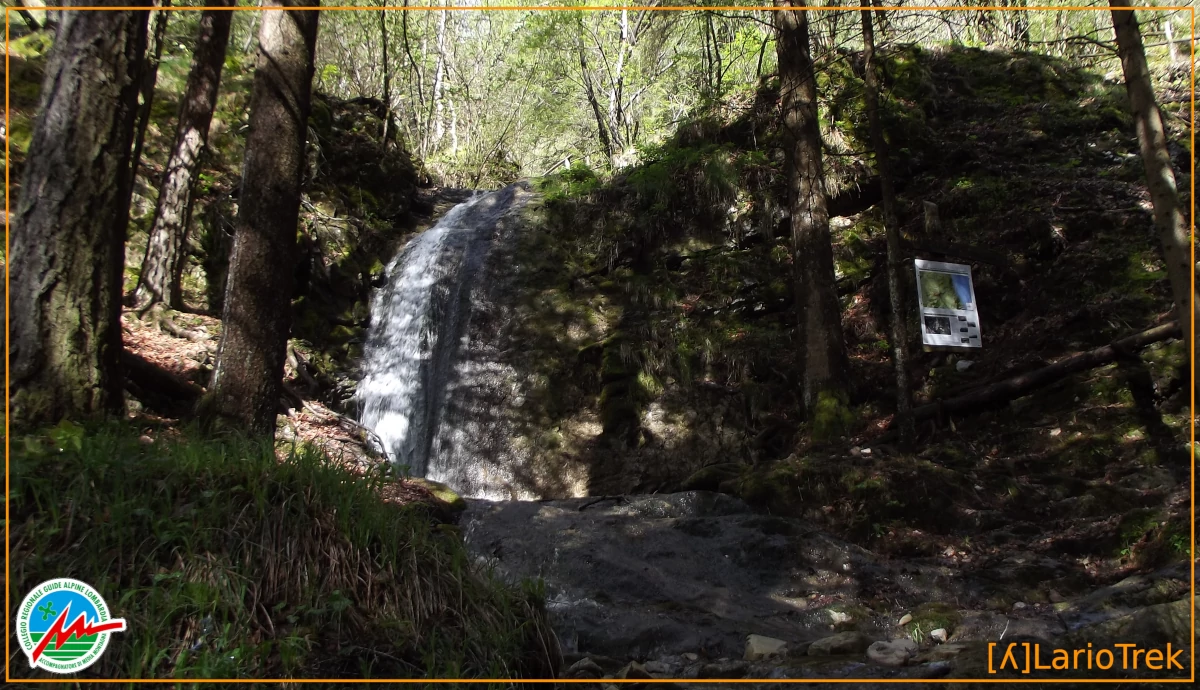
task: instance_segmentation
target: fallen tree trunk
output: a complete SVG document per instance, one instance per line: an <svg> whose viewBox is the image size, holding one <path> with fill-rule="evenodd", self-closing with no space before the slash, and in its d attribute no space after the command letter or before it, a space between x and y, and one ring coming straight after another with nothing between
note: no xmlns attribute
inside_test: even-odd
<svg viewBox="0 0 1200 690"><path fill-rule="evenodd" d="M1110 363L1124 356L1128 356L1149 345L1160 341L1181 336L1179 324L1173 321L1116 341L1108 345L1067 357L1048 366L970 391L959 396L916 407L912 412L916 421L938 416L944 412L958 415L977 411L987 406L1017 398L1069 375Z"/></svg>

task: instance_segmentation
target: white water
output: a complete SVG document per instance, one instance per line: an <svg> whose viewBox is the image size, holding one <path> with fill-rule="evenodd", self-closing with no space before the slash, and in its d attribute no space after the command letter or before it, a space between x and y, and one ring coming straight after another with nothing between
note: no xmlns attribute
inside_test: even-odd
<svg viewBox="0 0 1200 690"><path fill-rule="evenodd" d="M478 445L461 441L464 434L476 436L481 419L488 419L482 403L466 399L485 372L466 355L470 315L485 273L482 269L497 230L497 221L513 201L512 189L477 195L450 210L435 226L410 241L386 268L387 283L374 294L371 307L371 322L364 351L363 376L356 393L362 423L376 432L390 461L414 475L444 481L465 495L504 497L505 472L497 472L496 458L474 450Z"/></svg>

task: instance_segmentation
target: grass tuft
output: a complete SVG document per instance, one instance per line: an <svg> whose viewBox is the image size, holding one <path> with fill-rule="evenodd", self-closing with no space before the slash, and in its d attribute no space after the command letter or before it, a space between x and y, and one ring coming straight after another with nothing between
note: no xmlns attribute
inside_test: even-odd
<svg viewBox="0 0 1200 690"><path fill-rule="evenodd" d="M156 678L393 677L547 677L557 665L557 648L542 609L540 584L505 585L475 567L454 530L439 529L424 506L386 503L379 492L390 479L383 473L356 477L311 448L297 448L281 462L269 444L240 439L139 442L137 433L119 425L90 429L64 424L42 435L13 439L11 461L11 603L16 607L28 590L45 579L67 576L87 581L101 592L115 614L128 620L129 631L114 636L102 660L84 673L94 677ZM9 663L16 674L30 673L16 645Z"/></svg>

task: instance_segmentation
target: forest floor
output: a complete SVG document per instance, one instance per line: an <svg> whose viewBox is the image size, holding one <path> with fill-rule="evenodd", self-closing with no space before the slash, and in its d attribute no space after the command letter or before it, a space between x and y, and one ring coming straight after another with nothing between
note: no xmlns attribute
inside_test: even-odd
<svg viewBox="0 0 1200 690"><path fill-rule="evenodd" d="M199 314L176 314L174 320L192 333L203 337L199 340L172 334L160 328L156 322L144 322L130 309L121 317L125 349L144 358L171 375L200 386L206 386L216 357L221 320ZM326 455L332 462L361 476L379 469L380 460L364 437L362 429L342 415L325 407L319 400L307 399L280 417L278 453L281 459L287 456L291 447L307 445ZM165 416L170 413L146 408L136 400L130 407L129 423L137 427L145 443L169 442L180 437L180 425L187 425L190 415ZM402 504L417 502L439 506L443 504L427 483L394 475L381 492L386 501ZM285 382L294 389L303 387L293 367Z"/></svg>

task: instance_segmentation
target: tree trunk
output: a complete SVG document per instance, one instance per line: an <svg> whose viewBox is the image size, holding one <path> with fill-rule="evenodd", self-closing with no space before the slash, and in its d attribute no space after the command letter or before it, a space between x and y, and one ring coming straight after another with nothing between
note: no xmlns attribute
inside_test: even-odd
<svg viewBox="0 0 1200 690"><path fill-rule="evenodd" d="M23 0L16 0L16 7L21 8L16 10L26 24L30 31L37 31L41 29L41 26L30 11L26 9Z"/></svg>
<svg viewBox="0 0 1200 690"><path fill-rule="evenodd" d="M609 135L602 109L596 95L586 57L586 49L581 38L577 43L581 71L586 97L592 109L597 125L599 138L611 168L615 163L615 150ZM582 35L582 26L580 31Z"/></svg>
<svg viewBox="0 0 1200 690"><path fill-rule="evenodd" d="M1167 147L1166 135L1162 117L1156 102L1139 29L1133 10L1112 9L1112 15L1118 47L1132 109L1153 208L1154 221L1159 234L1176 309L1188 352L1192 347L1197 310L1200 306L1192 287L1194 268L1192 264L1189 227L1177 194L1175 177ZM1111 8L1128 6L1128 0L1109 0ZM1192 372L1194 386L1196 372Z"/></svg>
<svg viewBox="0 0 1200 690"><path fill-rule="evenodd" d="M887 144L883 131L879 110L879 80L875 70L875 51L871 4L870 0L860 0L864 41L865 98L871 139L881 185L887 252L887 278L891 316L892 359L895 372L897 392L897 411L903 442L908 445L914 436L914 425L911 415L912 400L907 366L909 342L902 275L903 258L895 193Z"/></svg>
<svg viewBox="0 0 1200 690"><path fill-rule="evenodd" d="M153 29L149 36L149 44L144 56L144 66L141 70L142 81L139 96L140 103L137 119L137 125L131 161L132 179L136 180L146 133L151 115L158 68L160 64L168 19L170 13L160 9L151 13L154 18ZM156 0L155 5L161 8L170 6L171 0Z"/></svg>
<svg viewBox="0 0 1200 690"><path fill-rule="evenodd" d="M200 416L210 422L219 417L234 428L273 437L280 396L287 337L290 326L293 273L297 251L296 239L319 11L294 10L263 12L250 110L250 131L246 144L242 184L223 313L223 333L209 394L203 402ZM319 5L319 0L267 0L265 6L294 8Z"/></svg>
<svg viewBox="0 0 1200 690"><path fill-rule="evenodd" d="M788 168L796 297L803 369L803 401L810 412L835 400L844 407L848 380L848 363L842 335L823 172L814 69L809 50L807 12L802 9L775 12L783 124L782 130ZM789 0L774 0L777 7L804 7Z"/></svg>
<svg viewBox="0 0 1200 690"><path fill-rule="evenodd" d="M184 263L188 229L192 208L192 196L202 152L205 146L215 106L230 30L233 12L222 10L205 10L201 16L192 63L181 107L174 145L162 181L134 301L141 308L169 300L176 309L182 306L180 279ZM213 7L226 7L232 5L232 0L212 0Z"/></svg>
<svg viewBox="0 0 1200 690"><path fill-rule="evenodd" d="M444 135L444 106L443 99L445 72L445 38L447 15L447 11L443 9L439 13L436 36L436 44L437 56L432 98L433 106L433 121L434 144L440 143Z"/></svg>
<svg viewBox="0 0 1200 690"><path fill-rule="evenodd" d="M383 74L382 97L385 108L382 140L385 148L394 135L392 117L391 75L388 36L386 19L388 12L380 10L380 27L382 48L381 57ZM381 8L387 8L387 0L381 0Z"/></svg>
<svg viewBox="0 0 1200 690"><path fill-rule="evenodd" d="M14 424L28 428L66 418L91 417L123 408L120 318L124 240L128 216L122 205L131 185L130 156L136 122L140 64L146 45L146 11L65 12L46 66L39 106L11 232L10 313L11 414Z"/></svg>

